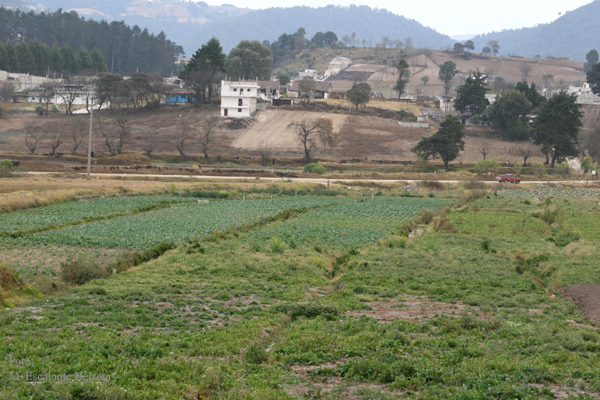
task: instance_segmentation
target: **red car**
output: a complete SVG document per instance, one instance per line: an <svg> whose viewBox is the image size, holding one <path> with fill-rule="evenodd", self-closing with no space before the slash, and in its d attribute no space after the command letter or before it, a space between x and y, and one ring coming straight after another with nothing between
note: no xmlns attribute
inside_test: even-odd
<svg viewBox="0 0 600 400"><path fill-rule="evenodd" d="M506 174L503 176L498 176L494 179L500 183L504 183L506 182L518 184L521 182L521 179L517 177L516 178L514 174Z"/></svg>

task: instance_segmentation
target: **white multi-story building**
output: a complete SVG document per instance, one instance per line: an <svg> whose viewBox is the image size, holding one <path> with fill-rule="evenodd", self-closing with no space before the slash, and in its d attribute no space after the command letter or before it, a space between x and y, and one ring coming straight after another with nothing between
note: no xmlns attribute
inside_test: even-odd
<svg viewBox="0 0 600 400"><path fill-rule="evenodd" d="M226 117L241 118L252 117L256 114L257 106L257 100L259 97L260 86L257 82L249 81L241 81L237 82L229 81L222 81L221 86L221 116Z"/></svg>

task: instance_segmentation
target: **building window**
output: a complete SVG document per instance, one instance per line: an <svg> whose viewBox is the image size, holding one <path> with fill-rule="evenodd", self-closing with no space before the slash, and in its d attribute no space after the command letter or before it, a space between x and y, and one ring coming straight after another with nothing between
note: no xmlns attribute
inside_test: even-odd
<svg viewBox="0 0 600 400"><path fill-rule="evenodd" d="M237 90L237 88L233 88L233 91L236 92Z"/></svg>
<svg viewBox="0 0 600 400"><path fill-rule="evenodd" d="M240 92L241 94L244 90L242 87L240 90Z"/></svg>
<svg viewBox="0 0 600 400"><path fill-rule="evenodd" d="M238 99L238 106L242 106L243 104L243 100L242 99Z"/></svg>
<svg viewBox="0 0 600 400"><path fill-rule="evenodd" d="M242 111L242 110L240 107L238 110L238 113L241 113Z"/></svg>

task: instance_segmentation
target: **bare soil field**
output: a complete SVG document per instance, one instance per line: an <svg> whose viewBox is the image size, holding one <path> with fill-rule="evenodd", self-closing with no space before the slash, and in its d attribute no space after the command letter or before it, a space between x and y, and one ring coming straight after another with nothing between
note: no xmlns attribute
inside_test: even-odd
<svg viewBox="0 0 600 400"><path fill-rule="evenodd" d="M298 111L269 109L258 114L256 121L244 129L228 129L225 120L211 137L208 153L212 160L220 156L243 157L258 157L263 147L267 147L273 158L302 157L301 147L290 124L306 118L328 118L332 120L336 139L334 144L327 148L320 147L314 155L319 158L334 159L391 160L405 162L416 162L418 157L410 151L420 139L434 133L438 127L434 122L429 129L400 127L393 119L338 113L324 113L320 111ZM153 155L168 155L169 163L183 163L187 159L180 156L176 144L185 131L184 153L188 156L202 157L202 148L199 140L201 120L215 113L215 108L165 107L158 110L133 110L109 113L101 112L95 122L93 148L97 155L108 154L107 138L102 136L102 131L111 135L114 147L115 136L118 132L117 117L126 119L129 132L123 148L123 152L134 152L139 155L130 163L151 164L151 160L143 156L150 142L154 144ZM0 120L0 147L5 153L23 156L31 153L24 142L28 131L44 131L45 135L36 146L36 154L50 154L53 137L58 132L63 134L62 142L56 151L66 155L61 159L50 158L37 161L56 165L51 171L66 170L71 166L83 165L82 157L67 159L74 147L73 132L78 129L77 134L81 143L77 149L78 156L87 156L88 115L72 116L56 115L41 118L33 115L24 115ZM504 164L524 161L519 157L510 154L509 149L515 143L499 140L488 128L466 129L465 149L455 163L473 163L482 159L484 150L487 158L498 158ZM403 109L418 114L418 107L391 101L373 101L373 106L397 111ZM42 165L29 165L30 171L46 171ZM544 161L539 153L527 161ZM110 168L112 158L99 163ZM185 172L186 166L182 165L175 172ZM585 111L597 115L598 109ZM195 162L188 161L191 168ZM341 105L346 101L336 100Z"/></svg>

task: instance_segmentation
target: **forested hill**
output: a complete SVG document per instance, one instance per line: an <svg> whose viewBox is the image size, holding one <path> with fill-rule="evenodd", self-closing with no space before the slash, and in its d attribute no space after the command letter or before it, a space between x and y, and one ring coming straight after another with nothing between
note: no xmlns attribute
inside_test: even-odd
<svg viewBox="0 0 600 400"><path fill-rule="evenodd" d="M410 36L415 47L425 47L438 49L455 43L451 38L423 25L418 22L382 9L373 9L367 6L329 6L318 8L302 6L287 8L273 8L251 12L240 16L224 19L216 23L208 23L199 26L195 31L189 32L188 38L183 38L178 41L189 53L194 51L213 36L219 39L226 52L243 40L275 41L283 32L291 32L301 27L305 28L308 38L318 32L332 31L340 38L354 32L360 46L365 38L365 44L373 47L385 37L403 41Z"/></svg>
<svg viewBox="0 0 600 400"><path fill-rule="evenodd" d="M556 57L569 57L574 60L585 61L586 54L593 48L600 49L600 0L597 0L589 4L567 13L551 23L539 25L535 27L491 33L474 38L476 50L480 51L488 40L498 40L501 54L509 55L519 55L527 57L533 57L538 54L544 58L549 55Z"/></svg>
<svg viewBox="0 0 600 400"><path fill-rule="evenodd" d="M137 70L144 72L160 72L166 74L170 73L177 56L183 52L182 48L166 38L163 31L156 35L136 26L132 27L128 26L122 21L104 21L87 20L74 12L65 13L60 10L49 13L41 13L14 11L0 7L0 42L7 43L14 43L36 41L48 46L69 47L75 51L79 51L82 46L90 51L94 48L98 48L102 53L106 62L108 71L123 75L129 75Z"/></svg>

